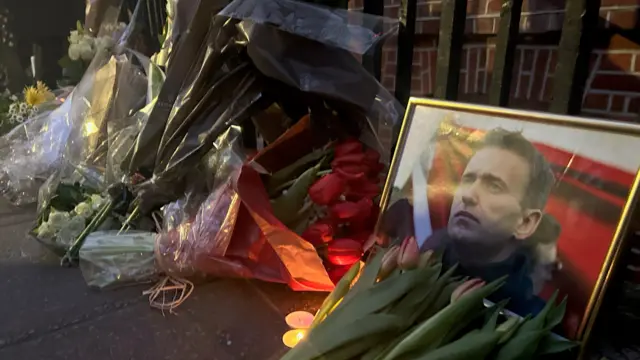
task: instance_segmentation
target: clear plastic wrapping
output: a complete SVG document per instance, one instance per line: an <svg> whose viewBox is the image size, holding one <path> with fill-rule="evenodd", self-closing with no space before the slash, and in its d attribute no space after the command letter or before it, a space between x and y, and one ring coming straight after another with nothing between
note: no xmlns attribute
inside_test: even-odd
<svg viewBox="0 0 640 360"><path fill-rule="evenodd" d="M89 235L80 250L80 268L87 285L101 289L153 281L157 272L154 253L156 233L137 231L130 231L121 235L116 231L97 231Z"/></svg>
<svg viewBox="0 0 640 360"><path fill-rule="evenodd" d="M126 154L139 130L146 120L152 101L148 93L158 85L149 85L152 78L147 75L155 66L145 57L127 49L118 54L113 54L105 51L97 54L83 78L65 103L66 128L67 134L54 171L39 190L38 199L40 211L45 207L60 183L79 183L98 191L102 191L112 184L122 181L125 176L118 161Z"/></svg>
<svg viewBox="0 0 640 360"><path fill-rule="evenodd" d="M162 270L170 275L182 277L206 274L206 264L214 258L224 257L232 235L240 203L232 184L243 162L238 143L241 133L239 127L232 127L219 137L212 152L202 160L204 168L213 170L216 176L210 179L208 186L211 190L204 200L193 192L179 200L163 206L164 228L157 240L157 259Z"/></svg>

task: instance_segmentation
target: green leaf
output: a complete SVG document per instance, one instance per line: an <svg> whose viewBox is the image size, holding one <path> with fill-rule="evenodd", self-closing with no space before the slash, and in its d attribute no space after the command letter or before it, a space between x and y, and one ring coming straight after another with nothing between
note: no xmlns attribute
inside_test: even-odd
<svg viewBox="0 0 640 360"><path fill-rule="evenodd" d="M575 342L570 341L555 337L549 333L547 336L542 339L539 345L538 350L539 355L553 354L568 351L578 346L579 344Z"/></svg>
<svg viewBox="0 0 640 360"><path fill-rule="evenodd" d="M492 332L472 331L459 339L432 351L427 351L419 356L412 356L412 359L419 360L478 360L485 359L495 347L500 337L500 333Z"/></svg>
<svg viewBox="0 0 640 360"><path fill-rule="evenodd" d="M494 292L503 285L506 278L505 276L477 290L467 294L455 302L449 305L422 323L410 334L401 341L385 358L389 360L408 353L420 348L428 348L432 346L437 346L443 338L454 326L458 322L473 313L482 300Z"/></svg>
<svg viewBox="0 0 640 360"><path fill-rule="evenodd" d="M324 320L325 317L343 297L347 294L354 279L360 270L360 262L356 262L343 277L339 280L334 289L323 302L319 310L318 310L310 327L311 330Z"/></svg>
<svg viewBox="0 0 640 360"><path fill-rule="evenodd" d="M548 313L545 319L545 327L550 330L554 328L562 322L566 310L567 300L566 295L558 306L553 306Z"/></svg>
<svg viewBox="0 0 640 360"><path fill-rule="evenodd" d="M299 175L304 173L306 169L308 169L310 164L318 162L326 156L330 154L331 150L323 149L318 149L298 159L297 161L278 171L269 177L266 188L269 194L272 195L283 185L297 178Z"/></svg>
<svg viewBox="0 0 640 360"><path fill-rule="evenodd" d="M357 297L353 297L349 302L342 304L334 311L330 320L340 324L353 321L350 319L357 319L379 311L387 307L399 299L419 283L425 273L425 269L415 269L404 273L393 280L387 279L376 284L372 287L359 293Z"/></svg>
<svg viewBox="0 0 640 360"><path fill-rule="evenodd" d="M276 199L272 202L272 206L274 214L279 220L285 224L289 224L295 221L299 211L302 207L310 187L316 179L316 176L319 170L319 166L315 166L308 169L301 175L297 179L287 192Z"/></svg>
<svg viewBox="0 0 640 360"><path fill-rule="evenodd" d="M523 332L521 331L532 319L521 326L514 336L501 347L494 358L496 360L520 360L533 359L541 339L548 333L543 330L538 330Z"/></svg>
<svg viewBox="0 0 640 360"><path fill-rule="evenodd" d="M377 278L382 262L384 255L388 249L384 250L376 246L376 252L374 256L369 260L363 269L358 279L344 299L343 304L350 300L354 296L360 292L370 288L375 285Z"/></svg>
<svg viewBox="0 0 640 360"><path fill-rule="evenodd" d="M337 331L331 326L326 326L325 322L321 323L319 326L309 333L305 339L287 353L281 360L308 360L315 359L319 357L325 359L325 355L346 345L361 339L365 339L389 332L397 331L402 321L398 317L386 314L372 314L346 324Z"/></svg>

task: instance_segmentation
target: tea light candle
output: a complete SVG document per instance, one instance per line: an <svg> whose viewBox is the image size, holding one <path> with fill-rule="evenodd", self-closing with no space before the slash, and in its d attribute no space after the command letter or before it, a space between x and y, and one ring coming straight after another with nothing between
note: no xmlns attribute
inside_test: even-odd
<svg viewBox="0 0 640 360"><path fill-rule="evenodd" d="M309 328L314 319L314 315L308 312L304 311L296 311L291 313L286 316L285 320L288 326L293 329L305 329Z"/></svg>
<svg viewBox="0 0 640 360"><path fill-rule="evenodd" d="M283 335L282 340L285 346L292 348L296 346L305 336L306 334L306 330L302 329L296 329L288 331Z"/></svg>

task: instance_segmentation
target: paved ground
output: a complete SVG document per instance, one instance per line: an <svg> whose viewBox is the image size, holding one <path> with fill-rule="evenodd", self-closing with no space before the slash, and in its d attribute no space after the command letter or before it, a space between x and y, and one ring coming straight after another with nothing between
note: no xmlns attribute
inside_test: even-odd
<svg viewBox="0 0 640 360"><path fill-rule="evenodd" d="M196 287L194 294L178 310L178 315L163 314L150 308L141 291L149 287L133 287L115 291L97 292L86 288L79 269L59 268L56 258L52 257L35 242L25 238L24 234L33 225L34 209L14 209L0 199L0 318L0 359L5 360L108 360L160 360L205 359L209 360L246 359L255 360L277 359L284 351L281 341L282 334L287 330L283 318L289 311L313 308L321 303L321 295L294 293L283 286L248 281L224 280Z"/></svg>

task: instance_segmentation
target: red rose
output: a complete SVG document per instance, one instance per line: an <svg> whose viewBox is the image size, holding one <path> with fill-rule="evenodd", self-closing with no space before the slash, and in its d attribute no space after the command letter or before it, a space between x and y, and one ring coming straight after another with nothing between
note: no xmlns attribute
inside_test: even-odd
<svg viewBox="0 0 640 360"><path fill-rule="evenodd" d="M332 173L322 177L311 186L308 193L313 202L319 205L328 205L337 201L346 189L345 181L337 174Z"/></svg>
<svg viewBox="0 0 640 360"><path fill-rule="evenodd" d="M333 238L333 228L330 224L322 222L317 222L312 224L302 233L301 237L309 242L315 246L319 246L326 243L330 242Z"/></svg>
<svg viewBox="0 0 640 360"><path fill-rule="evenodd" d="M361 243L352 239L340 238L342 239L336 239L329 244L327 250L327 259L331 264L338 265L352 265L361 259L363 252L363 248Z"/></svg>

